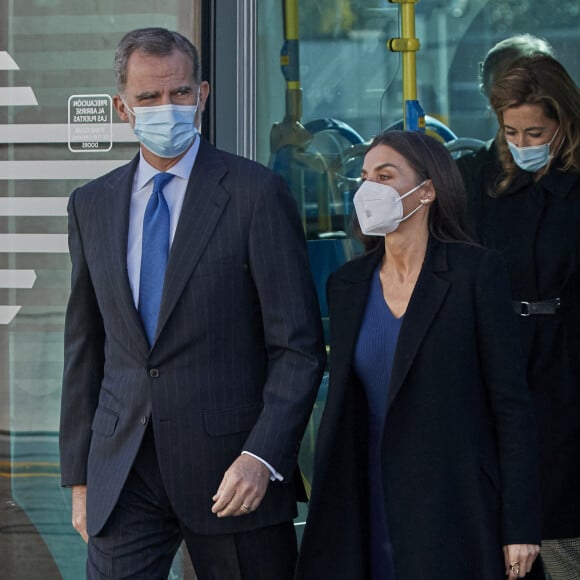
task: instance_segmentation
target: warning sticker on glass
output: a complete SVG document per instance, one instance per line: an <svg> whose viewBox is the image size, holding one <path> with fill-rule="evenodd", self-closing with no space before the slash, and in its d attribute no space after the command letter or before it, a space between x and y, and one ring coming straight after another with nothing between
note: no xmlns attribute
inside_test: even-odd
<svg viewBox="0 0 580 580"><path fill-rule="evenodd" d="M113 141L112 136L112 100L110 96L105 94L97 95L72 95L68 101L68 147L71 152L106 152L111 150Z"/></svg>

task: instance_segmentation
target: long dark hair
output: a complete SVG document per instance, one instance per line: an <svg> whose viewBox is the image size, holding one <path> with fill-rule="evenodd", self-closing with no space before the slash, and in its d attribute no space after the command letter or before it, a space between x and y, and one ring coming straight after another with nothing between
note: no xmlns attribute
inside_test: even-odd
<svg viewBox="0 0 580 580"><path fill-rule="evenodd" d="M455 162L443 144L422 132L386 130L375 137L369 147L368 151L380 145L388 146L405 158L417 176L417 184L429 178L432 182L437 196L429 208L428 228L431 236L438 240L446 242L472 242L466 220L466 199L463 181ZM360 230L357 219L354 223L355 234L361 241L367 251L379 245L381 238L376 236L365 236Z"/></svg>

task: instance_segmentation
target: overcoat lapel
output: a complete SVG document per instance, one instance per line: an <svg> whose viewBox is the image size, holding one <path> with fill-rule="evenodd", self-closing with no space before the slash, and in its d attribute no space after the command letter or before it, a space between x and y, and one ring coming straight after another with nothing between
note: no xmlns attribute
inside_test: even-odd
<svg viewBox="0 0 580 580"><path fill-rule="evenodd" d="M448 270L445 245L430 239L424 264L409 303L400 332L391 375L387 404L387 412L400 390L415 358L419 348L445 298L449 288L449 282L437 274ZM331 377L334 387L341 391L349 384L348 375L351 371L352 362L355 345L366 306L371 278L376 267L384 254L384 248L379 248L376 252L360 258L357 264L352 264L348 274L344 274L333 286L332 334L342 338L333 345L335 352L330 354L335 363L333 367L335 376ZM342 398L345 392L336 392L337 397Z"/></svg>
<svg viewBox="0 0 580 580"><path fill-rule="evenodd" d="M387 401L387 414L400 390L407 375L415 359L420 346L444 300L449 288L450 283L436 273L448 270L446 246L431 238L428 247L425 261L410 300L400 332L398 340L392 369Z"/></svg>
<svg viewBox="0 0 580 580"><path fill-rule="evenodd" d="M100 222L100 227L103 234L104 258L108 266L109 278L114 294L119 302L119 309L127 327L134 330L128 334L136 345L136 349L144 358L148 356L149 348L140 317L135 307L129 281L127 267L127 251L130 204L133 179L139 160L138 154L131 163L118 172L114 173L105 184L100 202L96 207Z"/></svg>
<svg viewBox="0 0 580 580"><path fill-rule="evenodd" d="M157 328L157 337L160 334L193 272L230 198L230 194L221 186L220 181L227 171L227 167L212 146L202 140L188 184L181 213L169 256Z"/></svg>
<svg viewBox="0 0 580 580"><path fill-rule="evenodd" d="M330 379L337 396L340 401L344 394L344 390L349 383L349 375L351 371L355 345L366 306L372 276L375 269L384 254L384 247L382 243L380 248L352 262L348 271L340 274L340 278L335 278L330 290L333 296L329 296L332 306L331 314L332 336L340 339L334 338L331 355L332 369Z"/></svg>

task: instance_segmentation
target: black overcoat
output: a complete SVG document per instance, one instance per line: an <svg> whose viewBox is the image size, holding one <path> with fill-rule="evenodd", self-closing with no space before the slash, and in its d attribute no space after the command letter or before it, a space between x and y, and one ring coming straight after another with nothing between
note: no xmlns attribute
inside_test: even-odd
<svg viewBox="0 0 580 580"><path fill-rule="evenodd" d="M529 302L560 298L561 306L555 315L518 317L521 336L527 363L527 378L536 411L540 435L540 470L542 513L542 535L543 539L580 537L580 179L580 172L561 172L558 159L546 175L535 184L531 174L520 171L512 185L499 198L490 195L501 172L494 141L475 154L461 159L458 163L466 185L469 203L478 239L484 245L496 249L503 254L508 267L513 300Z"/></svg>
<svg viewBox="0 0 580 580"><path fill-rule="evenodd" d="M402 323L392 371L382 445L384 502L392 543L397 580L415 579L428 580L500 579L504 577L502 545L510 543L540 543L536 428L525 378L505 269L497 253L471 245L430 240L423 267ZM363 580L368 577L368 530L367 426L364 391L353 372L352 359L372 275L384 252L382 248L344 265L329 279L328 294L331 322L330 386L317 444L311 502L297 572L297 579Z"/></svg>

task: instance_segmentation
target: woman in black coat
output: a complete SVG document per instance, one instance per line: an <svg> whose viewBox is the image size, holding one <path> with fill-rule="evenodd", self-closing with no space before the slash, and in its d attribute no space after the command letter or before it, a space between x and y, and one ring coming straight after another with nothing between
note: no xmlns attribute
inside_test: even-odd
<svg viewBox="0 0 580 580"><path fill-rule="evenodd" d="M395 580L487 580L524 577L539 550L539 519L536 434L503 263L496 253L467 243L461 225L462 182L454 163L443 146L423 133L388 131L376 137L364 159L363 183L354 200L362 232L376 237L373 250L341 267L328 281L328 298L331 324L330 385L316 448L312 496L297 569L298 580Z"/></svg>
<svg viewBox="0 0 580 580"><path fill-rule="evenodd" d="M577 580L580 576L580 91L561 64L549 57L530 57L516 61L491 87L490 101L499 121L499 130L493 145L497 154L491 157L485 150L459 161L475 223L478 240L486 246L497 249L504 255L510 277L512 297L519 320L520 333L526 357L527 378L539 424L542 521L542 561L554 580Z"/></svg>

